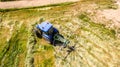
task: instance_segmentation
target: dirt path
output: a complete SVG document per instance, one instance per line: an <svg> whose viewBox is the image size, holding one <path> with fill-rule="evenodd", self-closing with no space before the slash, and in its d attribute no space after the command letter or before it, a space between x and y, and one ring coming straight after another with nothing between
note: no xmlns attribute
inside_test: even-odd
<svg viewBox="0 0 120 67"><path fill-rule="evenodd" d="M80 0L32 0L26 1L28 0L24 1L18 1L4 2L0 2L0 7L1 9L14 8L19 8L28 7L32 7L35 6L33 7L37 6L41 6L51 4L61 3L66 2L75 2Z"/></svg>

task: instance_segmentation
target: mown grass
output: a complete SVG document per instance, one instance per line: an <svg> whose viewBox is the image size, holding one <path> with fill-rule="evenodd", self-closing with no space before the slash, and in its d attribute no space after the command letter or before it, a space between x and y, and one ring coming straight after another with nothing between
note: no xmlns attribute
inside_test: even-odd
<svg viewBox="0 0 120 67"><path fill-rule="evenodd" d="M98 49L103 50L103 54L105 50L103 49L109 49L107 48L102 48L99 46L104 45L106 45L102 43L108 42L109 43L112 39L114 42L115 38L115 32L114 30L110 30L106 28L105 29L105 25L93 23L95 22L91 20L87 14L83 12L78 14L74 16L73 14L74 13L67 10L74 10L74 6L75 5L66 4L68 5L62 5L61 3L61 7L56 7L57 5L51 6L53 7L55 6L55 8L50 9L46 10L39 10L38 11L39 7L31 8L26 8L14 10L9 10L1 11L2 23L6 23L8 21L10 22L11 20L14 21L18 21L14 23L19 23L23 22L23 23L19 29L16 27L20 25L15 25L12 36L8 42L7 42L4 40L6 43L0 42L4 48L1 48L0 53L0 62L1 64L7 66L5 67L10 66L14 67L14 65L22 67L24 64L26 53L27 50L26 47L28 35L28 29L30 26L31 25L35 23L39 23L39 19L42 18L46 19L44 20L52 21L51 23L56 26L60 31L60 33L64 34L65 35L71 34L71 36L69 39L73 41L71 42L76 42L76 40L80 38L78 45L82 44L80 45L84 46L79 48L84 49L87 51L83 51L83 59L79 60L82 62L78 64L88 65L85 63L87 62L83 62L83 60L86 61L90 59L85 60L87 59L84 59L88 57L84 56L84 54L88 52L88 56L96 56L92 60L89 60L93 63L92 61L93 60L98 60L96 63L98 62L103 64L104 67L104 62L101 62L101 59L105 59L103 58L99 59L99 56L94 55L96 54L91 52L93 47L94 48L98 47L100 48ZM47 43L45 40L41 39L37 39L37 44L35 45L34 52L34 63L35 67L54 67L55 65L55 60L54 53L53 55L54 50L53 46ZM73 20L77 18L81 21L77 21L81 24L77 24L80 28L77 30L80 31L80 32L74 35L73 32L70 27L64 25L67 23L72 23L75 27ZM90 43L91 48L86 48L90 45L87 43ZM13 25L12 22L10 23L8 23L8 25ZM2 33L5 32L2 28L1 34ZM57 24L58 25L62 27L57 27ZM77 37L78 38L74 39L76 35ZM99 40L99 41L96 45L97 40ZM64 62L63 60L63 64L66 65ZM71 60L71 65L73 64ZM50 6L45 6L48 7L52 7ZM80 50L79 53L82 53ZM39 8L43 8L45 7L41 7ZM85 33L81 33L81 31L83 32ZM71 6L66 6L69 5ZM70 16L65 16L68 15ZM91 34L86 34L89 33ZM1 36L4 34L0 35ZM71 8L72 6L73 8ZM84 6L83 8L85 8Z"/></svg>
<svg viewBox="0 0 120 67"><path fill-rule="evenodd" d="M97 9L117 9L119 7L115 4L115 0L80 0L83 2L87 2L96 3L97 4L99 8Z"/></svg>
<svg viewBox="0 0 120 67"><path fill-rule="evenodd" d="M32 7L20 8L16 8L4 9L0 9L0 12L4 12L15 11L20 10L33 9L40 8L53 7L62 6L66 6L74 3L72 2L65 2L67 3L54 4L46 5L42 6Z"/></svg>
<svg viewBox="0 0 120 67"><path fill-rule="evenodd" d="M0 65L5 67L10 66L10 67L14 67L15 65L18 66L20 61L17 61L21 58L19 58L20 54L25 53L26 49L25 51L26 47L25 49L26 42L25 41L27 37L26 36L25 27L21 27L19 30L18 32L18 30L14 31L13 35L12 36L9 40L10 41L6 42L6 46L5 44L3 49L2 47L2 50L0 52Z"/></svg>
<svg viewBox="0 0 120 67"><path fill-rule="evenodd" d="M84 25L86 25L92 28L87 28L87 30L93 30L97 28L99 28L99 32L104 35L111 36L109 37L115 38L115 33L116 35L115 30L112 29L110 30L106 28L105 29L105 25L101 24L94 23L87 15L87 14L84 13L80 15L79 18L84 21ZM86 30L86 27L85 29L83 25L82 29ZM102 32L103 31L105 32Z"/></svg>
<svg viewBox="0 0 120 67"><path fill-rule="evenodd" d="M6 43L1 42L0 43L2 43L1 47L2 46L5 48L1 48L0 53L1 51L0 56L0 61L1 65L6 66L4 67L11 66L11 67L15 65L22 66L24 66L24 64L26 53L26 47L28 35L28 34L27 30L28 32L29 25L31 25L37 22L38 22L39 17L44 15L43 19L44 18L48 16L46 15L48 15L52 17L51 15L53 14L55 10L51 9L50 11L44 10L37 11L39 10L36 10L44 7L42 5L42 7L27 8L19 9L15 10L17 9L10 9L2 10L0 15L1 15L3 21L2 22L2 23L8 21L7 25L11 26L12 25L14 24L12 21L16 22L15 23L15 24L14 29L12 32L13 32L11 39L7 43L8 44L4 45ZM45 66L48 62L50 63L46 66L54 66L53 50L52 46L43 46L42 49L43 47L43 52L42 51L38 52L40 51L35 51L34 54L39 56L39 58L40 58L44 57L42 62L38 63L36 62L37 63L36 66L43 65L41 66ZM53 6L51 7L59 6L63 7L65 9L65 4L66 6L73 3L65 3L63 4L57 4L48 6L44 6L45 7L49 7ZM59 14L59 16L62 11L65 11L61 9L63 8L56 7L57 12L58 11L60 10L61 12L57 13L56 14L56 15ZM23 21L23 25L21 25L20 29L16 28L19 27L19 24L22 23ZM38 55L38 53L42 53L44 54L42 55ZM48 58L43 56L47 56L48 53L49 55L49 57ZM1 33L6 31L2 30L4 31L0 31ZM38 46L38 47L42 44L40 44L36 46ZM33 57L36 59L39 59L35 57ZM37 48L34 50L38 49L40 48ZM2 33L1 37L3 35ZM5 38L4 41L6 41ZM35 19L38 18L37 20ZM6 27L5 25L4 28ZM5 61L4 59L5 56ZM54 17L56 17L55 15ZM18 22L18 26L17 24ZM8 31L7 33L9 33ZM12 59L13 57L13 61ZM37 61L39 62L39 60ZM50 15L49 14L50 12ZM47 52L44 52L45 51Z"/></svg>

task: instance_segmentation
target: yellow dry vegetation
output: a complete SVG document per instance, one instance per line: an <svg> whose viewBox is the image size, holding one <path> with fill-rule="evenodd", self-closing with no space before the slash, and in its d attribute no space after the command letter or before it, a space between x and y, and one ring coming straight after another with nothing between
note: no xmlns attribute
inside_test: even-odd
<svg viewBox="0 0 120 67"><path fill-rule="evenodd" d="M91 19L93 16L91 15L92 11L95 11L103 9L112 9L108 7L111 6L109 5L114 6L114 2L110 0L85 0L77 3L75 3L63 6L53 6L49 9L43 10L43 7L42 8L35 8L18 10L6 11L0 12L0 16L2 17L2 22L0 22L0 36L2 41L0 41L0 66L4 66L5 67L9 66L14 67L16 66L23 67L25 66L25 59L27 52L26 44L27 44L29 33L28 35L29 28L31 25L39 23L40 18L44 18L43 19L51 22L60 32L64 37L69 39L72 42L68 45L72 45L77 44L76 47L75 51L70 54L66 59L67 60L63 60L67 53L65 48L63 51L59 51L59 47L55 47L46 42L44 39L40 39L36 38L37 39L37 43L34 48L33 51L34 59L34 63L35 67L84 67L119 67L120 65L120 39L114 35L116 35L115 29L108 29L106 26ZM11 35L7 35L11 33L9 31L13 32L12 33ZM8 39L8 42L7 39L8 37L12 37ZM8 28L7 30L7 26L11 26ZM44 8L48 8L46 7L44 7ZM13 23L10 22L15 22Z"/></svg>

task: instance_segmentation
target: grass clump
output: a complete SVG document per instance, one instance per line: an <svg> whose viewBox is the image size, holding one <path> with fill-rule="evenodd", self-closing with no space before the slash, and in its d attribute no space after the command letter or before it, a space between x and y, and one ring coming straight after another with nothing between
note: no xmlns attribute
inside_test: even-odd
<svg viewBox="0 0 120 67"><path fill-rule="evenodd" d="M106 35L111 37L114 38L115 38L115 34L116 34L114 30L110 30L104 27L106 26L102 24L95 23L88 17L86 13L82 13L79 17L79 19L81 19L83 21L82 26L81 28L84 29L86 29L90 31L97 29L98 29L99 32L96 32L102 35L105 35L106 37ZM84 25L85 25L85 26L84 27ZM91 28L88 28L89 27Z"/></svg>
<svg viewBox="0 0 120 67"><path fill-rule="evenodd" d="M27 67L34 67L34 60L33 53L34 47L36 44L36 39L32 29L30 29L29 34L29 36L27 45L27 49L26 60L26 64L25 62L26 66Z"/></svg>
<svg viewBox="0 0 120 67"><path fill-rule="evenodd" d="M52 67L54 63L53 64L52 58L51 58L44 60L42 65L41 63L41 67Z"/></svg>

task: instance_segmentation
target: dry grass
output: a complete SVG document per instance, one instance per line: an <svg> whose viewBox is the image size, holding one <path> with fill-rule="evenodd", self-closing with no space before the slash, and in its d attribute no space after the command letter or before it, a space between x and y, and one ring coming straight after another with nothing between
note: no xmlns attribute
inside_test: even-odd
<svg viewBox="0 0 120 67"><path fill-rule="evenodd" d="M20 33L11 35L13 38L13 40L11 44L11 47L13 47L17 44L14 44L16 39L19 39L19 42L15 42L20 46L15 46L21 50L20 54L16 54L20 57L22 57L22 59L23 60L17 59L20 60L19 65L20 65L24 66L23 62L25 61L24 57L27 55L25 55L26 51L26 46L28 35L28 28L33 24L38 23L40 18L44 18L44 20L52 21L51 22L58 30L59 28L60 33L64 35L66 39L67 35L68 37L68 39L72 42L68 45L72 45L77 44L76 46L76 50L69 55L66 60L62 60L65 56L67 52L65 48L64 50L59 52L59 47L54 47L42 39L37 39L38 42L37 43L35 46L34 53L34 63L36 67L79 67L79 66L84 67L107 67L111 66L118 67L120 66L120 49L119 42L120 42L118 38L116 38L114 30L109 29L105 28L105 25L99 24L98 24L92 20L91 19L92 16L88 14L86 10L88 10L97 9L95 8L100 6L96 5L93 5L97 7L90 6L94 4L90 2L89 3L89 4L85 2L81 2L61 7L56 7L45 10L41 10L41 8L31 9L27 9L15 11L5 12L1 13L0 16L1 16L3 20L2 23L6 23L6 21L19 21L18 24L15 24L15 28L13 29L16 29L16 25L19 26L20 23L23 23L20 27L19 29L16 30L13 30L13 32L17 32L18 31ZM5 45L3 44L5 43L1 42L0 43L2 43L0 53L0 57L1 59L2 50L4 50L2 47ZM9 50L7 54L6 52L6 56L10 51L12 55L13 54L12 50ZM6 62L9 62L14 61L16 60L6 60ZM5 30L2 29L1 33L5 33ZM0 62L4 60L3 57L0 61ZM3 38L2 41L3 39L6 43L6 39ZM12 36L15 35L19 35L15 37ZM7 57L5 59L9 58L11 57ZM80 6L84 6L85 7L80 7ZM2 27L5 28L6 28L6 26ZM1 36L3 36L3 34L0 35ZM16 48L15 52L17 50ZM5 64L7 63L2 63Z"/></svg>

